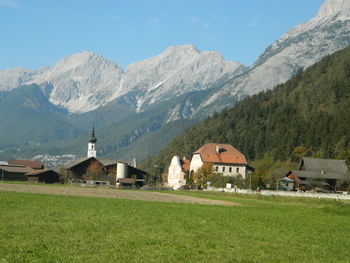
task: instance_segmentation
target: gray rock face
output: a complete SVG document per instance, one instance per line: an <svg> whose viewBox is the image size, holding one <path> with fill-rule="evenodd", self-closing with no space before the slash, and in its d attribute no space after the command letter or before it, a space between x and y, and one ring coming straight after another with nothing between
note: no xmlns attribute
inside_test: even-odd
<svg viewBox="0 0 350 263"><path fill-rule="evenodd" d="M119 98L126 98L132 108L138 113L145 111L155 104L192 92L205 91L215 89L210 96L203 97L201 103L195 107L190 103L169 109L169 122L181 118L191 118L195 115L207 115L226 106L230 106L240 98L257 93L263 90L270 89L287 80L300 69L308 67L318 61L323 57L345 47L350 44L350 0L326 0L315 17L309 21L290 30L277 41L267 48L254 65L248 68L239 63L225 61L219 52L198 51L193 45L176 46L170 47L160 55L129 65L124 73L120 66L96 54L88 52L72 55L66 57L53 66L34 71L21 68L0 71L0 90L9 90L24 84L30 84L35 83L41 86L52 103L60 106L72 113L82 113L91 111L115 101ZM175 111L186 107L186 114Z"/></svg>
<svg viewBox="0 0 350 263"><path fill-rule="evenodd" d="M230 77L240 73L245 69L243 65L239 63L225 61L219 52L201 52L191 45L174 46L167 49L160 55L129 65L125 73L120 66L96 54L89 52L85 52L68 56L51 67L47 67L36 71L31 71L19 68L4 71L0 71L0 90L9 90L24 84L37 84L42 86L52 103L62 107L73 113L81 113L91 111L112 101L124 95L135 101L135 111L140 112L145 110L151 105L192 91L209 89L214 85L224 82Z"/></svg>
<svg viewBox="0 0 350 263"><path fill-rule="evenodd" d="M350 1L346 0L326 0L315 17L309 21L298 26L290 30L277 41L267 48L255 63L249 69L246 74L235 77L231 79L225 84L220 92L221 96L213 93L210 103L213 108L221 100L223 96L251 95L261 91L274 88L277 85L286 81L302 68L306 68L317 62L325 56L344 48L350 44Z"/></svg>

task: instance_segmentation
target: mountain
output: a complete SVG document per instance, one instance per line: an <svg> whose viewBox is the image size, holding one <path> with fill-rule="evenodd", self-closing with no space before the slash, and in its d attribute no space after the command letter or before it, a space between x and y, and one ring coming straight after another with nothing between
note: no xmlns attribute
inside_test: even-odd
<svg viewBox="0 0 350 263"><path fill-rule="evenodd" d="M193 123L233 105L245 97L272 88L286 81L301 69L305 69L325 56L350 45L350 11L349 2L344 0L326 0L314 18L290 30L278 40L268 47L251 67L246 67L240 63L225 61L219 52L211 51L200 51L192 45L175 46L167 48L162 54L129 65L124 71L119 65L91 52L85 52L68 56L52 66L36 70L29 70L22 68L0 71L0 90L11 92L24 85L36 84L41 90L48 104L62 110L59 120L78 128L83 137L70 136L68 142L65 135L60 135L40 147L52 153L59 152L74 152L78 155L85 155L85 141L93 119L100 135L98 147L100 156L116 156L126 158L137 156L141 158L156 153L184 128ZM26 155L35 149L26 147ZM65 140L55 144L51 142L63 138ZM6 124L3 128L4 132L10 132ZM11 115L11 108L6 112ZM60 150L56 149L59 144Z"/></svg>
<svg viewBox="0 0 350 263"><path fill-rule="evenodd" d="M31 71L20 68L16 68L8 71L0 71L0 90L8 90L19 87L23 85L37 84L41 87L51 103L66 109L70 112L74 112L79 113L93 110L110 101L116 96L120 95L116 89L121 78L122 70L120 66L98 55L91 52L81 52L83 53L67 56L53 66L40 69L35 71Z"/></svg>
<svg viewBox="0 0 350 263"><path fill-rule="evenodd" d="M309 67L327 55L344 48L350 44L350 5L349 1L343 0L326 0L315 17L309 21L302 24L290 30L278 40L268 47L254 64L249 69L246 73L232 78L224 85L220 91L220 96L213 94L209 102L204 100L203 104L212 104L214 108L218 103L231 105L227 98L237 94L246 95L251 95L261 91L274 88L277 85L283 83L292 77L299 69Z"/></svg>
<svg viewBox="0 0 350 263"><path fill-rule="evenodd" d="M267 154L275 160L286 160L296 157L301 154L323 158L340 158L350 160L350 115L348 111L350 107L350 47L347 48L323 59L318 63L304 71L300 71L290 80L272 90L265 91L247 98L239 102L231 109L226 109L199 123L192 125L177 137L163 150L156 156L148 160L146 167L151 172L154 163L165 169L168 165L173 155L190 157L193 152L204 144L210 142L231 144L246 155L249 160L262 158Z"/></svg>
<svg viewBox="0 0 350 263"><path fill-rule="evenodd" d="M39 145L54 140L62 140L78 136L82 134L82 130L66 120L66 112L48 101L39 86L35 85L19 87L11 91L0 91L0 121L3 125L1 126L0 133L1 141L0 148L4 148L8 146L15 145L20 148L24 145Z"/></svg>
<svg viewBox="0 0 350 263"><path fill-rule="evenodd" d="M40 86L53 104L66 109L71 113L79 114L92 111L109 103L114 104L122 101L127 102L136 113L146 110L151 105L191 91L211 89L214 85L220 85L231 76L241 73L245 68L242 64L233 62L225 61L219 52L201 52L192 45L174 46L167 49L160 55L129 65L125 73L120 66L92 52L84 52L68 56L64 58L51 67L47 67L34 71L18 68L4 71L0 71L0 90L10 90L25 85L36 84Z"/></svg>

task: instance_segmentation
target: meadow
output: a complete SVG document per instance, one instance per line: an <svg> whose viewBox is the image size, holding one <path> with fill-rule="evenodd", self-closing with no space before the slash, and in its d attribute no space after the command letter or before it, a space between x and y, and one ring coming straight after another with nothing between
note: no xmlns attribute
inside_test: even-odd
<svg viewBox="0 0 350 263"><path fill-rule="evenodd" d="M0 262L152 262L350 262L350 203L325 200L284 198L275 198L236 196L223 193L181 192L180 194L194 195L199 197L231 201L242 205L230 207L207 205L152 202L89 197L62 196L5 192L0 192Z"/></svg>

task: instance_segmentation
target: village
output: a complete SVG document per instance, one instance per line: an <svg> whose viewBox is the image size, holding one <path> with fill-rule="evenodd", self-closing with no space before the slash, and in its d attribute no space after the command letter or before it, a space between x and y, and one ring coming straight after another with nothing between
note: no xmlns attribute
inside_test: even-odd
<svg viewBox="0 0 350 263"><path fill-rule="evenodd" d="M158 189L169 190L193 190L220 191L240 193L264 193L268 195L289 195L294 196L298 193L314 193L339 194L348 195L348 184L350 177L345 160L338 160L302 157L300 161L299 169L288 171L280 176L276 189L271 189L262 182L256 188L252 186L252 179L256 169L248 164L245 155L229 144L207 143L194 152L190 159L182 158L176 155L169 161L169 165L162 177L164 182L158 181ZM26 181L34 183L59 184L72 184L84 187L107 187L112 188L155 189L147 185L147 178L150 174L137 167L136 160L124 161L97 157L95 130L93 126L88 143L87 156L79 158L67 163L57 171L45 168L44 164L38 160L12 160L0 162L1 181ZM328 196L327 198L338 198L338 196ZM321 197L310 194L309 197Z"/></svg>

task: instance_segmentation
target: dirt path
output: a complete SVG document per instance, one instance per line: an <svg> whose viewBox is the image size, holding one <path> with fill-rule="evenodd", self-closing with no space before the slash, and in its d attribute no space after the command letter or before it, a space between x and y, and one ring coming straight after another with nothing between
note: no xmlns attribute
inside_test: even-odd
<svg viewBox="0 0 350 263"><path fill-rule="evenodd" d="M20 184L4 184L0 183L0 191L23 192L29 193L48 194L58 195L81 196L97 197L110 198L116 198L136 200L153 201L164 202L187 203L198 204L213 205L232 206L236 206L240 204L231 202L216 200L207 199L189 196L185 196L172 194L153 192L144 191L136 190L127 190L107 189L75 187L61 186L30 185Z"/></svg>

